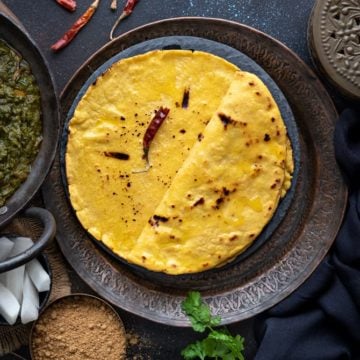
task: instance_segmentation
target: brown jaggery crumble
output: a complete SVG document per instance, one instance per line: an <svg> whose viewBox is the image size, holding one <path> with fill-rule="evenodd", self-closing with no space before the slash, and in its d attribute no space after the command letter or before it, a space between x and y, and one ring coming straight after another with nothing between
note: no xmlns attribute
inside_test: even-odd
<svg viewBox="0 0 360 360"><path fill-rule="evenodd" d="M100 300L91 297L83 296L75 296L73 297L66 297L50 305L40 317L33 330L31 347L33 360L48 360L52 359L61 360L98 360L102 359L111 360L124 360L126 349L126 335L122 324L116 314Z"/></svg>

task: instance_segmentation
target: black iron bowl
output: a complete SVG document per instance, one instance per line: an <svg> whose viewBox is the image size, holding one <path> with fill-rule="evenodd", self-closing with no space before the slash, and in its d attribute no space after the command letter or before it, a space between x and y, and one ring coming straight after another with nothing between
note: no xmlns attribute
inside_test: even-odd
<svg viewBox="0 0 360 360"><path fill-rule="evenodd" d="M58 141L59 129L59 108L53 79L48 69L46 61L33 41L27 33L6 15L0 12L0 39L4 40L7 44L19 52L30 65L40 90L41 96L41 109L42 117L43 139L37 156L31 167L31 171L26 180L6 202L0 209L0 229L6 225L21 211L26 207L37 192L45 179L49 171L55 156ZM45 228L42 237L29 251L14 258L5 264L0 263L0 272L6 271L16 267L36 256L46 245L53 238L55 231L55 222L52 216L47 210L41 209L29 209L25 215L31 217L39 218L43 223Z"/></svg>
<svg viewBox="0 0 360 360"><path fill-rule="evenodd" d="M43 267L45 271L49 274L51 280L50 284L50 288L49 291L41 292L39 294L39 314L48 302L50 296L52 284L52 271L47 256L43 254L39 254L39 255L37 259ZM0 326L2 326L9 325L5 319L0 315ZM22 323L19 316L17 320L14 325L18 325ZM15 236L13 234L10 238Z"/></svg>

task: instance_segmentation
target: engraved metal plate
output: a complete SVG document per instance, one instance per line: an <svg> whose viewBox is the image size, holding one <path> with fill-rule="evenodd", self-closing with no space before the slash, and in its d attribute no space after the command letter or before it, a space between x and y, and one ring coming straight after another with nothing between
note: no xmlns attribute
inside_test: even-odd
<svg viewBox="0 0 360 360"><path fill-rule="evenodd" d="M243 261L208 275L206 284L202 283L203 295L213 312L221 316L224 324L241 320L253 316L279 302L297 288L314 270L328 251L338 231L346 204L346 189L334 157L333 140L334 125L337 114L329 96L313 72L294 54L282 44L262 33L251 28L231 21L201 18L178 18L161 21L143 26L127 33L103 47L80 68L62 94L63 121L66 116L78 92L92 72L117 53L135 44L157 37L179 35L195 36L220 42L239 50L254 60L268 73L281 89L290 104L299 130L301 155L298 179L293 200L285 217L270 239ZM58 228L57 237L61 250L80 277L101 296L123 309L157 322L178 326L189 326L188 322L181 310L181 303L188 289L198 289L197 282L190 277L187 284L179 288L156 285L110 257L94 244L77 220L68 201L61 177L59 155L43 189L45 204L56 217Z"/></svg>
<svg viewBox="0 0 360 360"><path fill-rule="evenodd" d="M339 90L344 94L355 99L360 99L360 0L318 0L314 7L309 25L309 46L314 62L327 79L331 81L335 86Z"/></svg>

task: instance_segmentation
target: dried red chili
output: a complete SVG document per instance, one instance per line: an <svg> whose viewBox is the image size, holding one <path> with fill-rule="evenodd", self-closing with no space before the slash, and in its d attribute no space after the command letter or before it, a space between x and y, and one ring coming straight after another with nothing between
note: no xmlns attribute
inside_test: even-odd
<svg viewBox="0 0 360 360"><path fill-rule="evenodd" d="M95 0L84 13L61 38L55 44L51 46L51 49L56 52L68 45L81 29L83 27L88 23L94 14L99 4L100 0Z"/></svg>
<svg viewBox="0 0 360 360"><path fill-rule="evenodd" d="M114 32L117 27L121 21L130 15L133 11L135 7L139 0L127 0L127 1L123 10L123 11L115 23L111 30L110 34L110 38L111 40L114 38L113 35Z"/></svg>
<svg viewBox="0 0 360 360"><path fill-rule="evenodd" d="M169 113L170 109L162 107L161 107L156 111L154 116L151 121L144 135L143 140L143 160L144 158L147 164L146 168L142 170L133 171L133 173L139 173L148 171L150 167L149 156L149 152L151 144L156 134Z"/></svg>
<svg viewBox="0 0 360 360"><path fill-rule="evenodd" d="M58 4L62 6L66 9L70 11L75 11L77 5L75 0L56 0Z"/></svg>

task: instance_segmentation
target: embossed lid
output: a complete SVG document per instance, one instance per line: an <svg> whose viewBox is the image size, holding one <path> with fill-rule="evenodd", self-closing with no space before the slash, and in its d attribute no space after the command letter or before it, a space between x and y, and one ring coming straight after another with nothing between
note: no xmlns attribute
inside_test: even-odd
<svg viewBox="0 0 360 360"><path fill-rule="evenodd" d="M318 68L343 94L356 99L360 99L360 0L317 0L313 10L309 25L309 46L314 62Z"/></svg>

